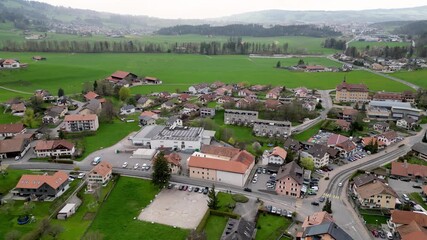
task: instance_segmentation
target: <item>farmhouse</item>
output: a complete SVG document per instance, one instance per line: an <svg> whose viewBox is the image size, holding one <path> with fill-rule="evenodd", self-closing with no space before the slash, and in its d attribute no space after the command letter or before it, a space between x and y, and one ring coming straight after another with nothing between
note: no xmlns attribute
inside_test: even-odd
<svg viewBox="0 0 427 240"><path fill-rule="evenodd" d="M150 77L148 76L144 78L144 82L147 84L160 84L163 82L158 79L154 77Z"/></svg>
<svg viewBox="0 0 427 240"><path fill-rule="evenodd" d="M276 183L276 188L275 190L278 195L292 196L298 198L299 198L301 194L301 190L303 183L303 169L293 161L289 163L280 167L277 174Z"/></svg>
<svg viewBox="0 0 427 240"><path fill-rule="evenodd" d="M144 127L131 138L132 143L135 145L147 147L152 149L167 148L171 148L174 150L186 150L193 151L197 149L200 149L202 144L210 145L211 140L215 133L215 131L209 131L202 128L194 127L169 127L158 125L150 125Z"/></svg>
<svg viewBox="0 0 427 240"><path fill-rule="evenodd" d="M12 115L17 116L23 116L26 110L26 107L24 103L19 103L15 104L12 104L11 107L11 111Z"/></svg>
<svg viewBox="0 0 427 240"><path fill-rule="evenodd" d="M26 132L26 130L25 126L21 123L18 123L14 124L0 124L0 139L1 137L5 138L12 137L18 134L21 134Z"/></svg>
<svg viewBox="0 0 427 240"><path fill-rule="evenodd" d="M30 147L30 143L29 139L25 138L12 138L14 139L10 139L0 140L0 159L10 158L14 158L19 157L19 158L23 157Z"/></svg>
<svg viewBox="0 0 427 240"><path fill-rule="evenodd" d="M113 83L118 83L121 81L132 82L136 80L137 79L137 75L134 74L129 72L121 71L116 71L110 76L106 78L109 81Z"/></svg>
<svg viewBox="0 0 427 240"><path fill-rule="evenodd" d="M15 69L20 68L20 63L17 61L13 59L5 59L2 63L0 67L10 69Z"/></svg>
<svg viewBox="0 0 427 240"><path fill-rule="evenodd" d="M234 148L227 147L209 146L203 145L201 152L194 152L193 155L188 158L187 163L189 170L189 174L190 178L204 179L219 182L230 184L243 187L246 182L255 163L255 157L247 151Z"/></svg>
<svg viewBox="0 0 427 240"><path fill-rule="evenodd" d="M342 83L336 87L336 95L335 100L339 102L369 102L369 91L366 85L362 84L348 84L345 79L344 79Z"/></svg>
<svg viewBox="0 0 427 240"><path fill-rule="evenodd" d="M43 199L49 197L57 197L63 194L68 188L68 181L69 175L62 171L58 171L51 175L46 174L42 175L22 175L15 188L14 191L17 194L21 196L35 196Z"/></svg>
<svg viewBox="0 0 427 240"><path fill-rule="evenodd" d="M65 129L65 131L69 132L90 131L95 131L99 128L98 116L94 114L90 114L88 115L66 115L64 119Z"/></svg>
<svg viewBox="0 0 427 240"><path fill-rule="evenodd" d="M66 140L38 140L35 145L34 150L35 154L40 158L49 157L65 157L63 156L69 157L73 155L75 151L75 145L72 143Z"/></svg>

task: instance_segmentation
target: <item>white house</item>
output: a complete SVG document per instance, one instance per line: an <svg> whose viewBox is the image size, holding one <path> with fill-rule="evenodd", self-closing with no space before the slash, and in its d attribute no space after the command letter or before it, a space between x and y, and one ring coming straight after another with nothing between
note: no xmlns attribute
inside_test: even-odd
<svg viewBox="0 0 427 240"><path fill-rule="evenodd" d="M127 105L123 106L120 110L120 114L122 115L126 115L130 114L135 113L136 109L135 110L135 106L131 105Z"/></svg>
<svg viewBox="0 0 427 240"><path fill-rule="evenodd" d="M73 155L75 151L75 145L72 143L66 140L38 140L35 145L34 150L35 154L40 158L49 157L57 157L68 156L68 157Z"/></svg>
<svg viewBox="0 0 427 240"><path fill-rule="evenodd" d="M87 181L88 179L89 184L106 184L112 177L112 165L106 161L102 161L92 169L88 175Z"/></svg>
<svg viewBox="0 0 427 240"><path fill-rule="evenodd" d="M397 120L396 125L398 127L403 128L409 130L413 129L416 126L417 122L415 119L409 117L405 117L405 118Z"/></svg>
<svg viewBox="0 0 427 240"><path fill-rule="evenodd" d="M94 114L82 115L74 114L76 115L66 115L64 119L65 131L69 132L88 131L95 131L99 128L98 116Z"/></svg>
<svg viewBox="0 0 427 240"><path fill-rule="evenodd" d="M189 87L189 92L191 92L193 94L205 94L209 93L210 89L210 88L209 84L204 83L200 83L202 84L194 85Z"/></svg>
<svg viewBox="0 0 427 240"><path fill-rule="evenodd" d="M287 156L287 152L286 150L282 148L277 146L278 147L274 147L271 151L265 150L262 156L262 164L265 165L271 164L280 165L284 164Z"/></svg>
<svg viewBox="0 0 427 240"><path fill-rule="evenodd" d="M382 142L387 146L391 145L391 144L396 142L398 137L397 133L393 131L389 131L377 136L378 141Z"/></svg>
<svg viewBox="0 0 427 240"><path fill-rule="evenodd" d="M13 59L5 59L2 64L3 68L7 68L12 69L20 68L20 63L17 61Z"/></svg>

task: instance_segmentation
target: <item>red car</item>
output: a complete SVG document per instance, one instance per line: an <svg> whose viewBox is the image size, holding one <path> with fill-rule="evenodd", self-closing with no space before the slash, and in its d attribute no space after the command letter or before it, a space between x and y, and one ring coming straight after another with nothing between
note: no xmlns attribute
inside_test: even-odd
<svg viewBox="0 0 427 240"><path fill-rule="evenodd" d="M378 231L374 229L374 230L371 231L374 237L378 238L379 236L379 235Z"/></svg>

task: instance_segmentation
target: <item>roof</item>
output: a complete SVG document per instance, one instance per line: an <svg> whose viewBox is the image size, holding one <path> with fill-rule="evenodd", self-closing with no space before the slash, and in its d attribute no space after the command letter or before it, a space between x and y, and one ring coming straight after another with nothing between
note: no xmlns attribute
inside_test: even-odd
<svg viewBox="0 0 427 240"><path fill-rule="evenodd" d="M101 106L101 102L97 99L91 99L85 107L85 108L90 110L91 111L95 113L99 110Z"/></svg>
<svg viewBox="0 0 427 240"><path fill-rule="evenodd" d="M180 120L180 117L175 115L176 116L172 116L167 119L166 124L168 126L172 125L174 123L178 120Z"/></svg>
<svg viewBox="0 0 427 240"><path fill-rule="evenodd" d="M18 133L24 130L25 129L24 124L20 123L16 123L14 124L0 124L0 134L3 133Z"/></svg>
<svg viewBox="0 0 427 240"><path fill-rule="evenodd" d="M357 188L358 187L359 187L372 182L378 178L373 174L363 174L358 176L357 175L354 179L353 177L353 181Z"/></svg>
<svg viewBox="0 0 427 240"><path fill-rule="evenodd" d="M398 197L397 193L389 186L380 181L375 181L372 183L368 183L364 185L357 188L356 190L358 194L361 198L366 199L371 197L375 195L384 194L390 195L396 198Z"/></svg>
<svg viewBox="0 0 427 240"><path fill-rule="evenodd" d="M84 96L85 98L89 100L94 99L95 99L100 96L96 93L92 91L87 92Z"/></svg>
<svg viewBox="0 0 427 240"><path fill-rule="evenodd" d="M401 234L401 240L423 240L427 239L427 234L425 230L423 231L418 231L409 233L403 236Z"/></svg>
<svg viewBox="0 0 427 240"><path fill-rule="evenodd" d="M387 131L389 132L385 132L378 136L382 136L389 140L392 140L398 137L397 133L394 131Z"/></svg>
<svg viewBox="0 0 427 240"><path fill-rule="evenodd" d="M265 106L268 108L275 108L281 105L280 101L279 100L271 99L267 99L265 102Z"/></svg>
<svg viewBox="0 0 427 240"><path fill-rule="evenodd" d="M151 111L145 111L141 113L140 116L142 117L143 116L147 116L152 117L156 115L157 115L157 114Z"/></svg>
<svg viewBox="0 0 427 240"><path fill-rule="evenodd" d="M329 234L333 239L338 240L344 240L342 239L348 240L352 240L353 238L346 233L346 232L333 222L327 222L325 223L308 227L304 230L303 237L314 236L318 236L326 234Z"/></svg>
<svg viewBox="0 0 427 240"><path fill-rule="evenodd" d="M247 221L242 218L241 219L237 219L229 218L227 224L224 229L223 233L221 237L221 240L252 240L256 224L252 222Z"/></svg>
<svg viewBox="0 0 427 240"><path fill-rule="evenodd" d="M277 147L274 147L272 151L269 153L272 155L281 157L282 159L286 159L287 155L287 151L284 149L280 147L276 146Z"/></svg>
<svg viewBox="0 0 427 240"><path fill-rule="evenodd" d="M26 144L28 140L24 138L12 138L14 139L10 139L0 140L0 153L8 153L21 152L24 148L25 142Z"/></svg>
<svg viewBox="0 0 427 240"><path fill-rule="evenodd" d="M65 106L54 106L49 109L51 111L59 114L63 112L66 108Z"/></svg>
<svg viewBox="0 0 427 240"><path fill-rule="evenodd" d="M401 100L402 98L402 94L400 93L395 93L381 92L377 92L373 97L373 99L386 99L397 100Z"/></svg>
<svg viewBox="0 0 427 240"><path fill-rule="evenodd" d="M405 102L387 101L370 101L369 106L372 107L388 108L397 107L408 108L412 108L410 103L409 102Z"/></svg>
<svg viewBox="0 0 427 240"><path fill-rule="evenodd" d="M389 126L389 124L385 122L378 122L373 125L376 126L374 125L380 126L384 128L388 128Z"/></svg>
<svg viewBox="0 0 427 240"><path fill-rule="evenodd" d="M314 144L313 146L309 148L306 152L313 156L314 157L319 158L323 158L328 152L328 147L318 144Z"/></svg>
<svg viewBox="0 0 427 240"><path fill-rule="evenodd" d="M296 140L295 140L292 138L287 138L284 144L284 147L287 149L298 150L302 147L300 142Z"/></svg>
<svg viewBox="0 0 427 240"><path fill-rule="evenodd" d="M398 229L396 229L401 237L402 240L423 240L427 239L427 230L420 226L416 221L413 221L408 224L409 225L403 225L396 228Z"/></svg>
<svg viewBox="0 0 427 240"><path fill-rule="evenodd" d="M100 175L104 177L111 173L112 171L112 165L109 163L105 161L101 161L100 163L93 168L89 174L93 174Z"/></svg>
<svg viewBox="0 0 427 240"><path fill-rule="evenodd" d="M43 184L47 184L48 185L54 189L56 189L68 180L68 174L63 171L58 171L52 175L22 175L16 186L16 188L25 189L37 189L43 185Z"/></svg>
<svg viewBox="0 0 427 240"><path fill-rule="evenodd" d="M200 107L195 104L190 103L186 103L185 105L184 103L184 108L193 109L200 109L198 108Z"/></svg>
<svg viewBox="0 0 427 240"><path fill-rule="evenodd" d="M18 103L16 104L12 104L11 109L13 111L21 111L19 112L24 111L26 110L26 105L25 107L24 103Z"/></svg>
<svg viewBox="0 0 427 240"><path fill-rule="evenodd" d="M424 194L427 195L427 185L424 185L422 188Z"/></svg>
<svg viewBox="0 0 427 240"><path fill-rule="evenodd" d="M358 110L350 108L347 108L343 109L343 115L353 116L358 114L359 112Z"/></svg>
<svg viewBox="0 0 427 240"><path fill-rule="evenodd" d="M64 119L64 121L93 121L97 119L97 115L95 114L81 115L75 114L73 115L66 115Z"/></svg>
<svg viewBox="0 0 427 240"><path fill-rule="evenodd" d="M124 111L128 110L131 110L135 108L135 106L133 105L126 105L122 107L121 110L126 110Z"/></svg>
<svg viewBox="0 0 427 240"><path fill-rule="evenodd" d="M294 161L291 162L286 164L280 167L277 174L277 180L283 179L285 177L292 177L295 181L301 185L303 182L303 169Z"/></svg>
<svg viewBox="0 0 427 240"><path fill-rule="evenodd" d="M159 80L155 77L146 76L144 79L144 80L149 81L157 81Z"/></svg>
<svg viewBox="0 0 427 240"><path fill-rule="evenodd" d="M350 84L348 83L344 80L341 84L336 87L336 90L339 91L346 90L350 92L367 92L369 91L366 85L364 84Z"/></svg>
<svg viewBox="0 0 427 240"><path fill-rule="evenodd" d="M190 156L188 162L188 167L192 167L210 169L221 171L231 172L236 173L243 174L248 170L249 166L241 162L237 161L228 161L211 158L200 157L196 156Z"/></svg>
<svg viewBox="0 0 427 240"><path fill-rule="evenodd" d="M336 119L336 124L341 127L344 128L349 128L351 124L345 120L339 119L337 121Z"/></svg>
<svg viewBox="0 0 427 240"><path fill-rule="evenodd" d="M421 153L427 155L427 143L423 143L421 142L419 143L418 143L412 146L412 150L416 152Z"/></svg>
<svg viewBox="0 0 427 240"><path fill-rule="evenodd" d="M69 203L67 204L57 213L62 214L60 213L65 214L71 211L71 210L77 205L73 203Z"/></svg>
<svg viewBox="0 0 427 240"><path fill-rule="evenodd" d="M327 144L328 146L331 145L335 146L336 145L340 143L344 142L348 140L348 137L342 136L344 135L336 134L332 134L328 139Z"/></svg>
<svg viewBox="0 0 427 240"><path fill-rule="evenodd" d="M181 159L180 155L175 152L173 152L167 155L165 155L165 159L171 164L176 166L180 166L181 164Z"/></svg>
<svg viewBox="0 0 427 240"><path fill-rule="evenodd" d="M407 225L414 221L419 225L422 227L427 227L427 215L423 214L424 213L419 213L408 211L396 210L392 210L391 213L391 219L393 223L398 224L403 224Z"/></svg>
<svg viewBox="0 0 427 240"><path fill-rule="evenodd" d="M210 145L202 145L201 150L202 153L210 154L215 155L223 156L231 158L239 153L240 150L236 148L230 147L225 147Z"/></svg>
<svg viewBox="0 0 427 240"><path fill-rule="evenodd" d="M331 215L325 211L321 211L323 212L316 212L311 215L306 217L302 225L303 228L305 228L309 226L318 225L327 222L332 222L334 221L332 215Z"/></svg>
<svg viewBox="0 0 427 240"><path fill-rule="evenodd" d="M130 73L131 75L131 73L123 71L118 71L114 72L111 76L112 77L120 79L126 78Z"/></svg>
<svg viewBox="0 0 427 240"><path fill-rule="evenodd" d="M149 116L144 116L146 115L142 116L139 116L139 119L141 120L148 121L153 120L155 119Z"/></svg>
<svg viewBox="0 0 427 240"><path fill-rule="evenodd" d="M34 150L38 151L47 150L51 150L61 148L65 148L69 150L72 150L70 149L74 148L74 144L66 140L60 139L62 140L41 140L37 141L35 146L34 149Z"/></svg>
<svg viewBox="0 0 427 240"><path fill-rule="evenodd" d="M427 166L420 165L416 164L412 164L403 162L398 162L394 161L396 162L392 162L391 170L391 174L393 175L402 176L410 176L408 175L422 177L427 177Z"/></svg>
<svg viewBox="0 0 427 240"><path fill-rule="evenodd" d="M340 148L347 152L350 152L354 150L355 148L356 150L356 146L352 140L349 139L345 141L337 144L336 147Z"/></svg>

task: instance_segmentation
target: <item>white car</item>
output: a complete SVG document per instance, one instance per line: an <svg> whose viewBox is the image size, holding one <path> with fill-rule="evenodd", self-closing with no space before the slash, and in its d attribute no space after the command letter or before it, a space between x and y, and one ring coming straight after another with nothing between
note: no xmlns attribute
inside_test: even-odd
<svg viewBox="0 0 427 240"><path fill-rule="evenodd" d="M190 186L188 189L188 192L192 192L193 191L193 187Z"/></svg>
<svg viewBox="0 0 427 240"><path fill-rule="evenodd" d="M85 177L85 173L79 173L78 175L78 179L81 179Z"/></svg>
<svg viewBox="0 0 427 240"><path fill-rule="evenodd" d="M137 163L134 165L134 169L138 169L139 168L139 164Z"/></svg>
<svg viewBox="0 0 427 240"><path fill-rule="evenodd" d="M338 182L338 187L342 187L343 185L341 181L339 184Z"/></svg>
<svg viewBox="0 0 427 240"><path fill-rule="evenodd" d="M122 166L122 168L126 168L128 166L128 162L124 162Z"/></svg>

